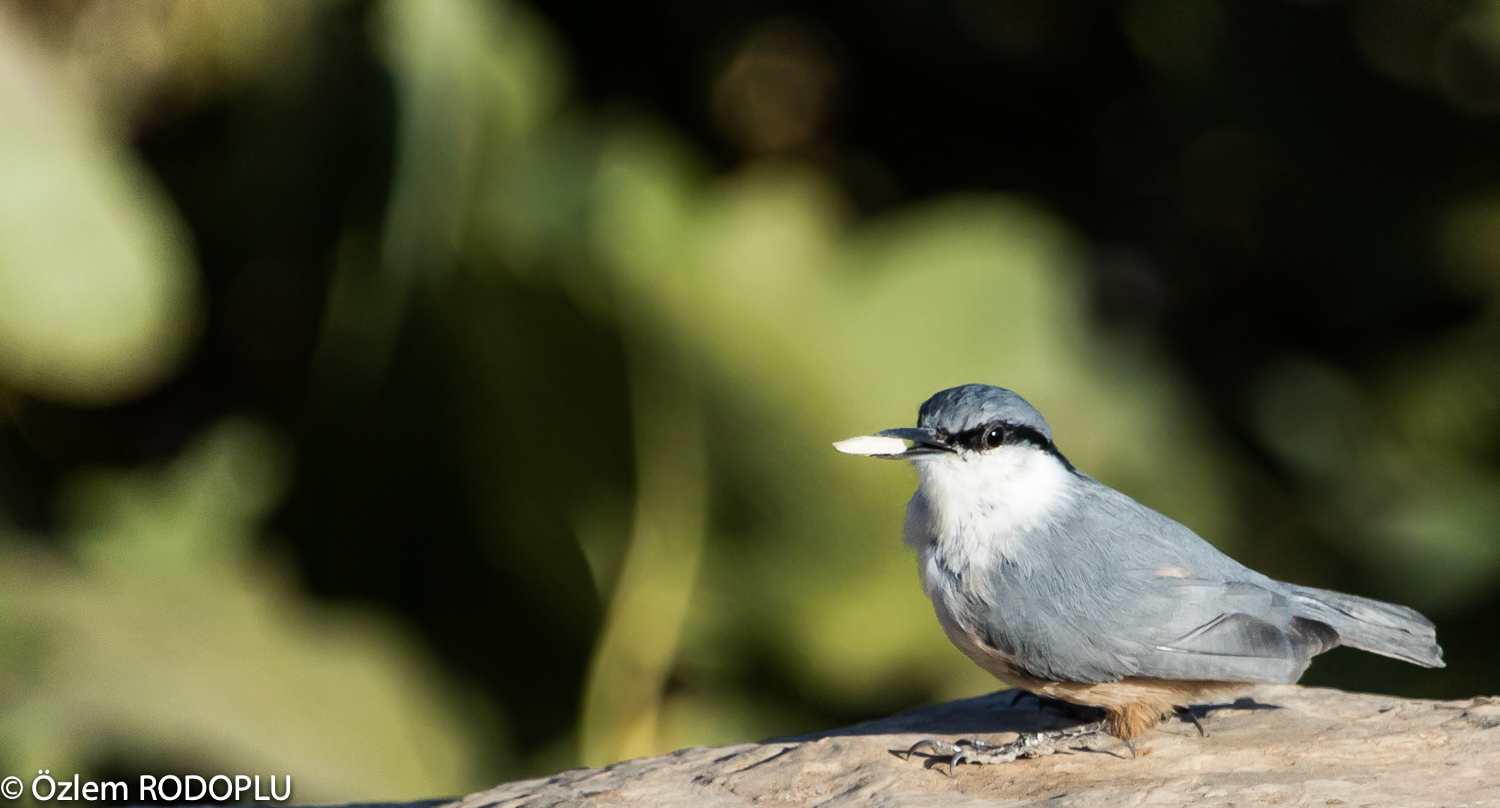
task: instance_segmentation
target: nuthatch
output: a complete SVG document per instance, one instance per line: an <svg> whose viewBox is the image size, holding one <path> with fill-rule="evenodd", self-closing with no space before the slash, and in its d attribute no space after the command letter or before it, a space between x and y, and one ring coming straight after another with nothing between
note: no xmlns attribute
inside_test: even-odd
<svg viewBox="0 0 1500 808"><path fill-rule="evenodd" d="M1429 667L1443 667L1433 624L1411 608L1274 580L1231 560L1188 528L1081 473L1061 454L1042 415L1014 391L973 383L939 392L921 405L917 427L892 429L834 444L845 453L914 461L920 483L906 510L904 542L916 550L922 583L946 635L968 657L999 680L1045 697L1103 709L1103 722L998 745L966 740L946 754L952 763L1007 760L1050 750L1053 743L1095 732L1112 734L1128 744L1171 711L1252 683L1295 683L1315 656L1341 644Z"/></svg>

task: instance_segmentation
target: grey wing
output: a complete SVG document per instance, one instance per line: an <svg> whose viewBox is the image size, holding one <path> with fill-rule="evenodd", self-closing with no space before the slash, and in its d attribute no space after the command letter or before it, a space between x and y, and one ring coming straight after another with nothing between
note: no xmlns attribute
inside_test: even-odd
<svg viewBox="0 0 1500 808"><path fill-rule="evenodd" d="M1148 579L1132 617L1134 623L1151 625L1136 660L1138 675L1165 678L1200 679L1290 683L1301 677L1312 657L1342 644L1430 667L1442 667L1442 649L1436 644L1433 623L1410 608L1330 591L1280 583L1243 568L1244 580Z"/></svg>
<svg viewBox="0 0 1500 808"><path fill-rule="evenodd" d="M1033 575L1025 586L1002 586L984 624L985 640L1027 675L1047 681L1106 682L1132 677L1283 683L1295 682L1307 667L1311 657L1338 645L1339 635L1326 624L1297 615L1292 599L1279 592L1250 582L1164 577L1147 570L1115 568L1107 579L1063 567L1047 583ZM1082 580L1092 583L1074 588L1068 584Z"/></svg>
<svg viewBox="0 0 1500 808"><path fill-rule="evenodd" d="M1342 644L1433 668L1444 665L1432 622L1410 608L1334 592L1278 582L1236 563L1184 526L1090 479L1073 513L1037 536L1031 557L993 571L992 596L980 622L982 638L1032 677L1057 681L1105 682L1133 676L1174 679L1290 683L1300 678L1314 656Z"/></svg>
<svg viewBox="0 0 1500 808"><path fill-rule="evenodd" d="M1148 580L1135 619L1146 623L1136 641L1135 675L1159 678L1291 683L1298 680L1314 656L1339 644L1339 634L1327 624L1298 614L1298 604L1279 590L1251 582L1159 577L1142 571L1156 580Z"/></svg>
<svg viewBox="0 0 1500 808"><path fill-rule="evenodd" d="M1314 656L1339 644L1339 632L1311 613L1280 584L1233 561L1185 527L1111 489L1097 485L1070 519L1060 520L1046 538L1033 544L1039 554L1025 564L995 571L993 604L985 620L989 642L1037 679L1102 683L1130 676L1183 679L1287 683L1296 681Z"/></svg>

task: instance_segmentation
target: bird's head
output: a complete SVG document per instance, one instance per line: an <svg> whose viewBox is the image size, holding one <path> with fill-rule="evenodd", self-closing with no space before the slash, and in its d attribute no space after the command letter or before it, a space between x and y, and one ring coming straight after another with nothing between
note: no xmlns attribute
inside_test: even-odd
<svg viewBox="0 0 1500 808"><path fill-rule="evenodd" d="M887 429L870 436L856 437L833 444L840 452L889 459L907 459L919 462L944 458L970 460L1000 451L1012 454L1019 450L1030 449L1060 456L1053 444L1051 429L1038 411L1019 395L1004 388L979 384L969 384L940 391L921 404L917 426Z"/></svg>
<svg viewBox="0 0 1500 808"><path fill-rule="evenodd" d="M875 435L853 438L833 444L840 452L883 458L912 460L919 473L919 486L928 516L942 530L974 531L982 539L977 546L989 546L1002 537L1022 533L1046 522L1055 509L1070 500L1078 481L1073 468L1053 444L1051 429L1038 411L1020 396L1010 390L987 385L971 384L940 391L920 406L917 426L883 430Z"/></svg>

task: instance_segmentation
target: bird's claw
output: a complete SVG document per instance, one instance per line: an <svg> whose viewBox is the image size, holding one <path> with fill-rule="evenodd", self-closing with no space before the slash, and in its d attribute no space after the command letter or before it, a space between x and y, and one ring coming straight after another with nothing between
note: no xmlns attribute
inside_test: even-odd
<svg viewBox="0 0 1500 808"><path fill-rule="evenodd" d="M1187 721L1190 721L1196 728L1200 737L1208 737L1208 733L1196 714L1190 706L1179 706L1174 708L1177 715Z"/></svg>
<svg viewBox="0 0 1500 808"><path fill-rule="evenodd" d="M1005 763L1020 759L1030 759L1066 751L1058 748L1068 741L1107 732L1107 725L1100 722L1048 732L1021 733L1014 741L998 744L976 739L959 739L953 742L925 738L912 745L906 752L905 759L925 748L931 750L933 758L947 758L948 766L947 775L952 777L957 765L968 763L978 765Z"/></svg>
<svg viewBox="0 0 1500 808"><path fill-rule="evenodd" d="M991 763L1009 762L1025 754L1020 745L1027 736L1023 736L1015 741L1004 744L994 744L978 739L959 739L954 742L932 739L924 739L912 745L904 756L908 761L913 754L930 750L930 757L937 759L946 758L949 765L946 774L951 777L956 766L966 763L979 765Z"/></svg>
<svg viewBox="0 0 1500 808"><path fill-rule="evenodd" d="M926 739L916 742L904 753L903 760L909 760L912 755L920 750L924 747L931 749L938 756L953 754L950 752L943 752L940 744L947 744L947 742L931 739Z"/></svg>

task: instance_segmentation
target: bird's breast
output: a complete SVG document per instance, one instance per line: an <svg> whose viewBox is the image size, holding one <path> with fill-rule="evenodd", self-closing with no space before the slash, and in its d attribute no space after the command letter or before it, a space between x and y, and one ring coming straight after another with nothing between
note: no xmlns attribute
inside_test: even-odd
<svg viewBox="0 0 1500 808"><path fill-rule="evenodd" d="M931 542L937 562L964 579L983 573L1002 560L1019 561L1026 553L1029 539L1054 523L1066 506L1073 500L1076 477L1052 455L1028 446L1008 446L986 452L936 456L919 462L920 487L908 510L906 541L915 548Z"/></svg>

